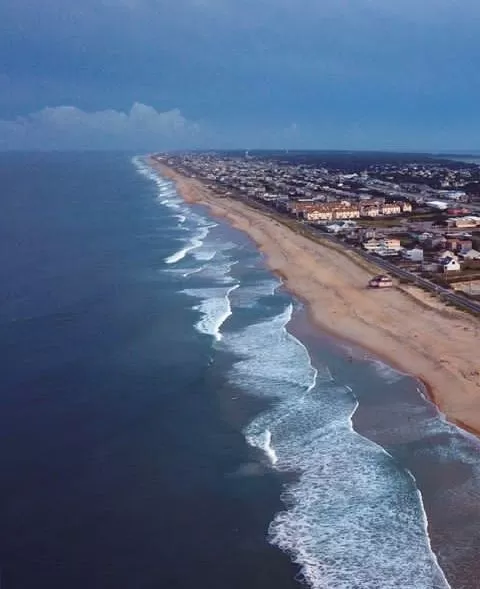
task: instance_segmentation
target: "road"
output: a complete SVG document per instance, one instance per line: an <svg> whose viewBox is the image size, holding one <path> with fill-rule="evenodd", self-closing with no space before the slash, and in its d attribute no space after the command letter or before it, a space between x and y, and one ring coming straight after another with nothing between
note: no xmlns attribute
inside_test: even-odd
<svg viewBox="0 0 480 589"><path fill-rule="evenodd" d="M425 289L440 297L443 301L448 302L457 307L472 313L480 315L480 303L470 300L465 297L433 283L407 270L400 268L387 260L359 248L346 243L335 236L298 220L298 226L303 232L330 242L336 245L351 251L362 257L367 261L389 273L392 275ZM269 206L245 194L237 193L236 197L244 201L247 205L262 211L275 218L280 222L284 222L288 217ZM224 186L221 188L226 188L236 192L235 186Z"/></svg>
<svg viewBox="0 0 480 589"><path fill-rule="evenodd" d="M444 301L449 302L457 307L472 313L480 315L480 303L470 300L465 297L450 290L440 286L407 270L400 268L387 260L344 242L336 237L310 225L298 221L299 226L304 232L309 233L313 236L318 237L355 253L374 265L395 276L427 290L438 296ZM256 208L264 211L270 215L274 214L281 222L285 217L270 207L246 195L242 195L242 199Z"/></svg>
<svg viewBox="0 0 480 589"><path fill-rule="evenodd" d="M450 290L435 284L407 270L400 268L391 262L378 256L374 255L359 248L345 243L334 236L323 232L315 228L311 228L311 232L357 254L369 262L381 268L391 274L399 278L403 279L427 290L439 296L444 301L448 301L456 306L473 313L480 314L480 303L470 300Z"/></svg>

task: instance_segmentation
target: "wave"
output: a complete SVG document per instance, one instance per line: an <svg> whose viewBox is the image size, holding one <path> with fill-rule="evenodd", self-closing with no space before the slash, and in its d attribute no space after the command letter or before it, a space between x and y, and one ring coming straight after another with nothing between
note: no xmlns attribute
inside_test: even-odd
<svg viewBox="0 0 480 589"><path fill-rule="evenodd" d="M249 326L243 330L229 335L228 346L235 353L244 358L235 364L230 375L232 380L240 386L247 384L262 394L274 397L288 395L292 387L296 390L298 386L305 392L309 391L315 384L318 372L311 364L310 357L306 348L285 329L292 316L294 306L290 303L281 314ZM259 381L254 380L259 376Z"/></svg>
<svg viewBox="0 0 480 589"><path fill-rule="evenodd" d="M250 444L262 450L272 465L278 470L298 473L298 481L289 485L282 497L287 509L276 515L269 529L269 541L288 553L301 568L303 578L315 589L347 588L390 589L401 587L406 589L447 588L448 584L432 552L425 527L424 511L415 483L381 447L357 434L353 429L352 418L358 404L350 389L335 384L327 367L319 373L315 372L307 348L287 331L286 327L292 315L290 304L281 314L225 336L223 344L242 358L233 367L229 375L232 383L249 393L272 399L272 407L255 418L245 429L245 437Z"/></svg>
<svg viewBox="0 0 480 589"><path fill-rule="evenodd" d="M185 278L197 273L202 272L205 268L205 266L200 266L200 267L189 269L185 271L182 271L182 276Z"/></svg>
<svg viewBox="0 0 480 589"><path fill-rule="evenodd" d="M395 463L390 454L354 431L352 421L358 403L351 388L336 384L327 366L320 368L314 367L307 348L286 330L294 309L290 304L281 313L237 330L221 330L235 308L257 305L262 297L273 296L280 282L267 280L252 287L237 283L231 286L186 290L182 292L201 300L194 308L202 314L195 327L200 333L207 334L238 357L228 376L234 386L271 401L270 408L254 418L243 432L248 443L262 451L270 464L281 472L297 472L297 480L289 485L282 496L286 509L276 515L268 530L268 540L289 554L300 567L304 578L314 589L350 588L367 589L444 589L449 587L430 546L424 507L414 478ZM206 221L189 213L186 225L195 224L197 233L182 249L167 258L166 263L175 264L189 253L202 264L199 268L183 269L182 276L201 272L201 277L230 282L231 261L224 257L219 243L203 243L209 231ZM386 383L398 382L404 376L378 360L371 363ZM161 200L175 199L171 183L158 183Z"/></svg>
<svg viewBox="0 0 480 589"><path fill-rule="evenodd" d="M217 341L221 340L223 336L220 330L225 322L232 314L232 310L229 296L239 285L237 284L225 289L212 288L208 289L186 290L182 292L191 296L204 299L201 303L193 308L201 313L203 317L194 325L199 332L212 336Z"/></svg>
<svg viewBox="0 0 480 589"><path fill-rule="evenodd" d="M210 246L205 246L195 252L194 256L197 261L209 261L213 260L213 259L217 253L217 251L214 247Z"/></svg>
<svg viewBox="0 0 480 589"><path fill-rule="evenodd" d="M246 439L250 446L258 448L264 452L272 466L275 466L278 460L278 458L274 448L272 444L272 433L268 428L263 431L257 434L250 433L245 435Z"/></svg>
<svg viewBox="0 0 480 589"><path fill-rule="evenodd" d="M283 283L276 279L269 279L260 281L252 285L246 285L239 289L235 293L234 302L237 307L244 308L252 308L258 305L262 298L273 296L278 288Z"/></svg>
<svg viewBox="0 0 480 589"><path fill-rule="evenodd" d="M137 156L137 157L132 158L132 162L136 168L139 174L150 180L157 185L158 192L157 196L160 204L168 207L172 209L177 210L181 208L183 204L183 200L177 195L175 184L170 180L164 178L155 170L148 165L142 158Z"/></svg>
<svg viewBox="0 0 480 589"><path fill-rule="evenodd" d="M218 262L216 258L214 263L204 265L202 274L202 278L209 279L217 283L221 283L226 284L234 282L236 280L230 275L231 270L238 262L234 260L224 260L219 256Z"/></svg>
<svg viewBox="0 0 480 589"><path fill-rule="evenodd" d="M193 250L202 246L203 245L203 241L209 233L209 226L203 228L194 236L190 239L188 244L169 256L164 260L166 264L174 264L185 258L186 255Z"/></svg>

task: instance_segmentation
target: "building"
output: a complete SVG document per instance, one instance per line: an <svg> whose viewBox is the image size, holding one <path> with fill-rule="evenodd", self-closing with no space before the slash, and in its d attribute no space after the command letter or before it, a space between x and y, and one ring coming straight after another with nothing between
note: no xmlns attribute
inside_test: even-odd
<svg viewBox="0 0 480 589"><path fill-rule="evenodd" d="M431 250L436 249L445 249L446 247L446 241L447 241L445 237L441 235L432 235L422 242L424 243L425 247Z"/></svg>
<svg viewBox="0 0 480 589"><path fill-rule="evenodd" d="M462 258L464 260L479 260L480 258L480 252L474 249L471 249L465 252L459 252L459 254Z"/></svg>
<svg viewBox="0 0 480 589"><path fill-rule="evenodd" d="M359 218L360 216L360 210L356 207L351 207L347 207L339 208L334 210L334 218L337 220L343 220Z"/></svg>
<svg viewBox="0 0 480 589"><path fill-rule="evenodd" d="M334 213L332 209L325 209L315 208L317 209L307 210L303 211L303 218L308 221L312 222L327 221L332 221Z"/></svg>
<svg viewBox="0 0 480 589"><path fill-rule="evenodd" d="M369 280L368 285L369 287L374 288L389 288L393 286L393 282L390 276L386 275L378 275Z"/></svg>
<svg viewBox="0 0 480 589"><path fill-rule="evenodd" d="M463 251L467 251L473 248L472 240L467 238L459 237L447 237L445 247L450 250L456 252Z"/></svg>
<svg viewBox="0 0 480 589"><path fill-rule="evenodd" d="M360 203L360 215L364 217L370 217L372 218L376 217L380 214L379 207L380 206L376 205Z"/></svg>
<svg viewBox="0 0 480 589"><path fill-rule="evenodd" d="M385 239L371 239L364 242L361 246L367 251L374 253L382 253L382 255L396 255L402 249L399 239L383 238Z"/></svg>
<svg viewBox="0 0 480 589"><path fill-rule="evenodd" d="M452 251L448 250L445 250L437 254L436 258L438 262L442 263L443 260L447 258L451 258L456 259L456 257L454 253Z"/></svg>
<svg viewBox="0 0 480 589"><path fill-rule="evenodd" d="M369 239L362 244L363 249L370 252L375 252L379 249L383 249L383 245L381 241L376 239Z"/></svg>
<svg viewBox="0 0 480 589"><path fill-rule="evenodd" d="M467 216L465 217L449 219L449 224L459 228L475 227L480 225L480 217L472 216Z"/></svg>
<svg viewBox="0 0 480 589"><path fill-rule="evenodd" d="M402 255L406 260L419 263L423 262L424 258L424 254L423 249L419 248L413 248L409 250L404 250L402 251Z"/></svg>
<svg viewBox="0 0 480 589"><path fill-rule="evenodd" d="M460 271L461 267L459 263L455 258L447 257L442 259L441 263L442 271L445 273L457 271Z"/></svg>
<svg viewBox="0 0 480 589"><path fill-rule="evenodd" d="M398 251L402 249L400 239L396 238L384 238L383 237L382 242L385 248Z"/></svg>
<svg viewBox="0 0 480 589"><path fill-rule="evenodd" d="M324 221L340 220L355 219L360 217L360 211L358 207L345 202L333 202L331 203L318 203L303 209L303 216L306 220L315 222Z"/></svg>
<svg viewBox="0 0 480 589"><path fill-rule="evenodd" d="M382 205L381 206L379 210L382 215L399 215L402 211L402 210L399 203L393 202L395 203L386 203Z"/></svg>

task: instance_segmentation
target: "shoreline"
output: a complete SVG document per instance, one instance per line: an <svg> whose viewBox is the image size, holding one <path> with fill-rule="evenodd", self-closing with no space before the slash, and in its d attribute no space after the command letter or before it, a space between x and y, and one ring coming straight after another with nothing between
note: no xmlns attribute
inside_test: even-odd
<svg viewBox="0 0 480 589"><path fill-rule="evenodd" d="M394 368L418 380L431 400L447 420L471 434L480 437L480 379L475 352L480 323L477 319L460 311L437 309L408 292L397 289L372 292L365 287L373 273L336 248L330 248L297 233L268 215L238 200L214 195L201 181L184 176L164 164L149 157L148 164L175 183L179 194L187 203L206 206L213 216L224 218L235 228L247 234L255 243L264 256L267 267L281 278L286 289L304 303L310 320L327 333L386 362Z"/></svg>

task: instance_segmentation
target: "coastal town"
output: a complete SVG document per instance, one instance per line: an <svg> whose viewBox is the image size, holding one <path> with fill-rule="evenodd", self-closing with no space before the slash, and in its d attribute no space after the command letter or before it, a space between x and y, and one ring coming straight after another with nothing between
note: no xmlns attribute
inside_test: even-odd
<svg viewBox="0 0 480 589"><path fill-rule="evenodd" d="M230 154L155 154L155 158L185 175L199 180L220 197L238 198L297 223L305 230L342 244L375 262L382 268L397 276L439 292L450 292L472 303L472 311L480 297L480 168L477 164L430 158L400 161L365 161L304 157L287 154L267 154L251 155L246 152Z"/></svg>

